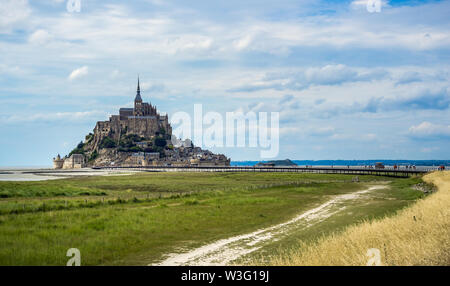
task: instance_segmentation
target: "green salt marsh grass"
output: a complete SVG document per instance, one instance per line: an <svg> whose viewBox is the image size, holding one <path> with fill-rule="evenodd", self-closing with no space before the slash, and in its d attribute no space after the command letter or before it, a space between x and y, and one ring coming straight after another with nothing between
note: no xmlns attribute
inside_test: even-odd
<svg viewBox="0 0 450 286"><path fill-rule="evenodd" d="M371 176L359 176L361 183L352 183L350 175L305 174L279 173L140 173L135 175L121 176L76 178L36 182L0 182L0 192L8 192L10 196L0 199L0 265L65 265L67 248L80 248L83 265L144 265L161 260L164 254L179 249L190 249L219 239L241 234L282 222L325 201L336 195L362 190L370 184L389 184L378 207L367 208L366 215L376 217L394 212L421 197L422 193L409 187L420 182L420 178L400 179ZM335 226L340 227L356 222L351 215ZM34 205L38 209L31 211L26 210ZM326 229L335 229L331 223ZM317 236L319 232L310 235Z"/></svg>

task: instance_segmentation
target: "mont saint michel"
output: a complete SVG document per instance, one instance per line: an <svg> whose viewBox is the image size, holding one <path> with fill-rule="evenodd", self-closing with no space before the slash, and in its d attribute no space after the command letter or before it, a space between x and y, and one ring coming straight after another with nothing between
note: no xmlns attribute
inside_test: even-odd
<svg viewBox="0 0 450 286"><path fill-rule="evenodd" d="M137 91L134 101L134 108L119 108L119 115L111 115L108 121L98 121L92 133L85 136L85 140L80 142L68 155L62 158L59 154L53 159L53 165L55 169L70 169L74 168L112 166L126 167L149 166L230 166L230 160L225 155L213 153L194 146L190 139L182 140L177 139L172 133L172 128L168 120L168 115L160 115L155 106L150 103L144 102L141 96L140 85L138 77Z"/></svg>
<svg viewBox="0 0 450 286"><path fill-rule="evenodd" d="M285 266L367 266L363 272L380 272L369 266L383 266L390 275L398 273L403 281L426 275L417 267L406 275L398 266L450 266L450 1L376 0L322 1L275 0L259 1L199 1L0 0L0 266L29 266L20 268L0 267L3 281L27 278L62 281L57 273L60 269L65 280L93 281L80 276L85 272L104 284L107 278L123 284L143 277L169 285L200 284L249 284L284 285L286 281L320 280L329 277L347 282L355 277L353 270L317 274L316 269ZM48 266L114 266L112 276L98 267L86 271L60 267L51 270ZM119 269L115 266L147 266ZM37 271L32 266L47 266ZM221 266L204 268L192 266Z"/></svg>

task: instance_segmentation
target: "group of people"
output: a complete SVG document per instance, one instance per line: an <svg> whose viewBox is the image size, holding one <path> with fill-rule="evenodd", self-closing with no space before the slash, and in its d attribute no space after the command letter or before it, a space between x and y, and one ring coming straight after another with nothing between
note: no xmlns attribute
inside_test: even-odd
<svg viewBox="0 0 450 286"><path fill-rule="evenodd" d="M416 170L416 166L414 165L407 165L406 164L405 169L410 170ZM401 166L394 165L393 168L394 166L394 170L399 169L400 169Z"/></svg>
<svg viewBox="0 0 450 286"><path fill-rule="evenodd" d="M407 165L405 166L404 167L404 169L409 170L416 170L416 166L414 165ZM394 170L400 170L404 166L402 166L395 164L393 167ZM376 167L372 165L365 165L364 168L367 169L373 169ZM445 170L445 166L443 165L442 165L438 167L438 170L443 171ZM308 168L312 168L314 166L310 165L307 165L304 167ZM348 166L347 164L347 168L350 168L349 164ZM331 169L332 168L335 166L331 165Z"/></svg>

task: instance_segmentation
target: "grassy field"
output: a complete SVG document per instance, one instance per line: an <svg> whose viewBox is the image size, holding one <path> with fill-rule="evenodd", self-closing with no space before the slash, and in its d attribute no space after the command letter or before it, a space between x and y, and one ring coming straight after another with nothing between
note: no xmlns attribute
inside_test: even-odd
<svg viewBox="0 0 450 286"><path fill-rule="evenodd" d="M336 232L314 239L297 241L297 245L280 251L268 259L254 258L252 264L281 265L366 265L369 258L367 251L373 248L380 250L380 265L450 265L450 172L436 172L425 176L424 181L438 186L438 191L420 200L416 203L402 210L396 215L379 219L369 220L357 225L350 226L342 232Z"/></svg>
<svg viewBox="0 0 450 286"><path fill-rule="evenodd" d="M307 232L301 232L280 242L269 245L261 251L274 254L282 242L284 247L289 247L297 243L297 239L312 240L323 234L332 232L365 219L373 219L392 214L423 196L422 192L410 188L419 182L420 178L399 179L371 176L359 176L360 183L352 183L350 175L259 173L141 173L127 176L87 177L35 182L0 182L0 265L65 265L67 248L80 248L83 265L144 265L161 260L163 255L180 249L191 249L216 240L252 231L286 221L295 215L318 205L337 195L349 193L364 189L371 184L387 184L388 188L378 192L375 199L350 206L346 215L336 216L337 223L328 222Z"/></svg>

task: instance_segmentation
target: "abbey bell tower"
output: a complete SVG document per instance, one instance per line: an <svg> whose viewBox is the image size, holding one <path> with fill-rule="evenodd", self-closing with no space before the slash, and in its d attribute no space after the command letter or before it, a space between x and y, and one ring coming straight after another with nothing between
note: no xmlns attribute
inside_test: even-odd
<svg viewBox="0 0 450 286"><path fill-rule="evenodd" d="M138 78L137 93L135 98L134 105L134 116L143 116L144 114L143 106L142 103L142 99L140 93L140 89L139 76Z"/></svg>

